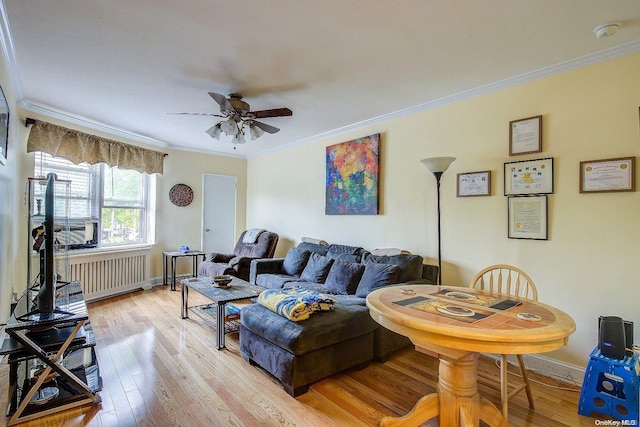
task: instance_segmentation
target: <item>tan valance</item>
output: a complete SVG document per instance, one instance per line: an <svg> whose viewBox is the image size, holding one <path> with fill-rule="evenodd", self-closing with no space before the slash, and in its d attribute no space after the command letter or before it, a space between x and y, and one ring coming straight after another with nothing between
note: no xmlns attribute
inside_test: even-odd
<svg viewBox="0 0 640 427"><path fill-rule="evenodd" d="M103 138L93 135L55 125L47 122L29 119L29 123L33 123L28 140L27 152L39 151L67 159L76 164L86 162L90 164L103 163L123 169L132 169L141 172L162 174L163 170L164 153Z"/></svg>

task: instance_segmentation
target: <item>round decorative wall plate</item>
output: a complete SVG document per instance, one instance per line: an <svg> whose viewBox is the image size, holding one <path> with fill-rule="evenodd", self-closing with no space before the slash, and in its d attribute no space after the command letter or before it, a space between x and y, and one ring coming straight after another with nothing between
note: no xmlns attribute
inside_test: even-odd
<svg viewBox="0 0 640 427"><path fill-rule="evenodd" d="M182 207L188 206L193 200L193 191L188 185L184 184L176 184L170 189L169 194L169 198L172 203L177 206Z"/></svg>

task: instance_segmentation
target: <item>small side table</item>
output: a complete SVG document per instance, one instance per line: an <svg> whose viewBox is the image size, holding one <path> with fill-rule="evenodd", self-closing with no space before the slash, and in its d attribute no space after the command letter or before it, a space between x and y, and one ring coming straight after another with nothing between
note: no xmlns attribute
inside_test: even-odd
<svg viewBox="0 0 640 427"><path fill-rule="evenodd" d="M176 260L180 257L192 257L192 276L196 278L197 274L198 258L201 255L204 262L206 256L205 252L192 250L192 251L185 252L171 251L163 252L163 284L167 285L168 277L168 262L171 261L171 272L172 276L171 285L171 291L176 291Z"/></svg>

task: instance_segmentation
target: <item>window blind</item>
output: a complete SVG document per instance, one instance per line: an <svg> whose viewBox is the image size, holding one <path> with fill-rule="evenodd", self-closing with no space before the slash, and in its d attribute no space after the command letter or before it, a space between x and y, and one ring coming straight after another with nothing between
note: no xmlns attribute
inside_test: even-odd
<svg viewBox="0 0 640 427"><path fill-rule="evenodd" d="M58 179L71 181L70 187L69 216L75 220L89 220L99 218L99 203L100 165L91 165L87 163L75 164L63 158L57 158L45 153L40 153L36 161L36 173L38 176L45 177L50 173L55 173ZM43 197L45 186L37 187L35 197ZM41 190L42 194L38 194Z"/></svg>

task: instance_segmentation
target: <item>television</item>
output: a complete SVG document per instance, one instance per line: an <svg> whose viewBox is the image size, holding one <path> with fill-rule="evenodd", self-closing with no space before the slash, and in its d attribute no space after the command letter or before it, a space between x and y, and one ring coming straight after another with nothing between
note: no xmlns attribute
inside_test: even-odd
<svg viewBox="0 0 640 427"><path fill-rule="evenodd" d="M40 261L40 288L37 297L37 308L39 313L44 317L52 317L55 310L56 278L54 252L55 239L54 228L55 206L55 182L57 178L56 174L52 173L47 175L47 186L45 192L45 219L43 224L44 232L44 242L39 249Z"/></svg>
<svg viewBox="0 0 640 427"><path fill-rule="evenodd" d="M31 260L39 259L39 268L36 266L37 276L28 284L24 293L13 305L12 317L18 322L37 322L40 327L45 327L47 322L53 322L65 318L73 314L59 307L68 305L68 288L64 287L69 284L68 233L69 235L68 206L70 184L69 180L58 180L56 174L50 173L45 179L37 178L29 178L29 196L32 200L37 202L37 213L32 213L32 206L29 207L31 235L33 239L33 245L29 251L28 276L31 281ZM33 199L34 193L37 198Z"/></svg>

